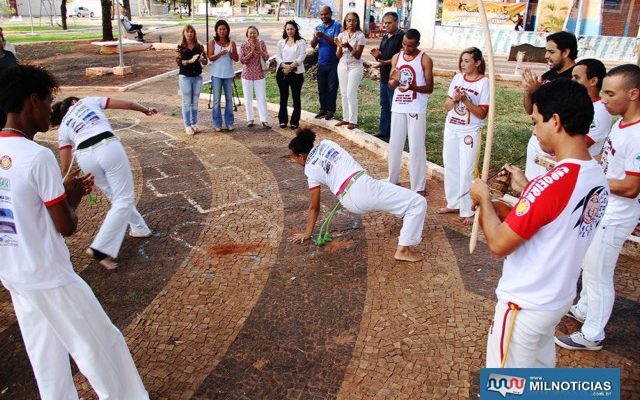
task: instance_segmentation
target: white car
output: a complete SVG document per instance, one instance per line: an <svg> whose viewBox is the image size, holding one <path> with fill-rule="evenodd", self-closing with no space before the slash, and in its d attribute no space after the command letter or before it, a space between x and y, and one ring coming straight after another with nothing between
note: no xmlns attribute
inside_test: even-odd
<svg viewBox="0 0 640 400"><path fill-rule="evenodd" d="M95 13L91 11L87 8L83 6L75 6L72 13L70 13L71 16L84 17L89 17L93 18Z"/></svg>

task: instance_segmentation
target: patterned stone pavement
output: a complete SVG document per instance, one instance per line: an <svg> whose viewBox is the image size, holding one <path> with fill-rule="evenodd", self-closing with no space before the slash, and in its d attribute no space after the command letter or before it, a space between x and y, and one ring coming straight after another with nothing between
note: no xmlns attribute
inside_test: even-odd
<svg viewBox="0 0 640 400"><path fill-rule="evenodd" d="M150 239L125 239L117 272L107 272L83 254L109 206L99 193L96 207L84 202L79 210L80 230L68 242L75 268L91 286L115 324L122 329L145 384L153 399L468 399L478 393L478 375L484 361L486 334L493 312L495 288L502 263L489 254L482 241L472 256L466 250L470 231L453 216L438 216L432 211L444 204L441 181L428 181L429 209L420 250L425 252L425 262L410 264L395 262L392 257L401 221L380 212L360 217L341 211L332 224L334 241L323 247L288 244L286 237L304 228L308 195L302 168L288 160L286 146L293 134L289 129L268 131L241 127L245 110L237 111L238 129L230 133L205 132L192 137L183 134L175 81L168 80L113 97L127 97L158 107L162 114L151 118L128 112L110 112L110 117L129 154L137 183L138 207L155 233ZM638 259L626 256L618 263L616 280L617 300L603 352L558 351L559 367L621 367L623 398L636 398L640 388L640 351L634 340L640 338L640 296ZM8 296L4 288L0 292L0 399L37 399L37 391ZM386 161L329 131L318 130L320 138L331 138L347 148L375 178L386 176ZM95 395L81 374L74 376L83 399L95 399ZM336 198L323 189L321 218L333 208ZM41 143L56 149L54 132L37 137ZM563 320L558 329L565 332L576 327L573 321ZM203 126L210 119L203 101L200 116Z"/></svg>

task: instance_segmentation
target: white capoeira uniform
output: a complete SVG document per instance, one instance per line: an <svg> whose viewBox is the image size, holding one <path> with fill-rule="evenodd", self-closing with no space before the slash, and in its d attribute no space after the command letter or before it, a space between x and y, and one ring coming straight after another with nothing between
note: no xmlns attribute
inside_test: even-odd
<svg viewBox="0 0 640 400"><path fill-rule="evenodd" d="M386 181L376 180L365 174L360 173L365 170L351 157L349 153L334 142L329 140L323 140L313 148L307 158L305 170L310 190L318 190L321 185L325 185L338 197L341 204L349 211L355 214L364 214L374 211L385 211L399 218L403 218L403 225L401 229L398 244L402 246L412 246L421 243L427 203L424 197L412 191L390 183Z"/></svg>
<svg viewBox="0 0 640 400"><path fill-rule="evenodd" d="M105 132L114 132L103 110L107 108L109 99L102 97L87 97L72 105L63 119L59 128L59 145L61 149L70 147L75 148L76 158L80 167L84 172L93 174L97 185L111 202L111 207L98 233L94 239L90 247L116 259L121 246L128 225L132 235L141 236L149 235L150 231L144 220L135 206L135 201L133 177L126 153L119 139L114 135L86 148L78 149L83 142Z"/></svg>
<svg viewBox="0 0 640 400"><path fill-rule="evenodd" d="M502 274L496 290L497 300L493 322L489 332L487 345L486 368L499 368L507 345L509 325L515 313L509 309L511 303L520 309L517 314L505 364L505 368L553 368L556 363L554 337L555 327L570 306L575 295L575 288L580 272L582 259L595 235L595 231L607 205L609 191L607 182L599 165L593 160L564 159L554 169L528 183L519 200L505 220L509 227L526 241L505 259Z"/></svg>
<svg viewBox="0 0 640 400"><path fill-rule="evenodd" d="M409 170L411 190L417 192L425 190L427 168L426 149L426 116L428 101L428 94L411 91L401 92L397 87L394 92L391 110L391 124L388 159L389 182L397 185L400 175L402 158L405 142L408 135L410 155ZM398 56L396 68L400 73L400 85L405 85L413 81L418 86L424 86L426 82L422 65L423 52L421 50L412 61L406 61L404 57L404 51L401 51Z"/></svg>
<svg viewBox="0 0 640 400"><path fill-rule="evenodd" d="M589 152L591 156L595 156L601 153L607 137L611 129L612 123L612 117L600 99L593 102L594 112L594 118L590 127L589 133L585 137L589 145Z"/></svg>
<svg viewBox="0 0 640 400"><path fill-rule="evenodd" d="M585 137L589 145L589 152L593 157L601 152L612 123L611 115L607 110L599 99L593 103L594 111L594 119L591 124L589 132ZM527 155L525 171L525 176L530 180L547 172L546 168L535 161L540 156L552 159L554 158L542 150L536 137L532 133L527 146Z"/></svg>
<svg viewBox="0 0 640 400"><path fill-rule="evenodd" d="M0 280L10 293L24 342L35 376L41 398L45 400L78 399L69 362L71 356L101 399L149 399L121 332L113 325L89 287L73 270L68 249L62 236L57 230L47 208L65 200L66 196L57 162L50 150L14 133L0 133L0 261Z"/></svg>
<svg viewBox="0 0 640 400"><path fill-rule="evenodd" d="M471 185L474 165L480 146L479 133L484 121L472 114L462 102L455 102L453 108L448 112L444 129L443 152L443 159L445 172L444 177L444 186L448 209L459 209L459 215L464 218L473 216L472 203L469 191ZM460 73L454 76L448 91L448 97L452 99L457 90L463 90L471 102L475 105L488 108L489 104L489 80L484 75L473 81L467 80L464 74Z"/></svg>
<svg viewBox="0 0 640 400"><path fill-rule="evenodd" d="M603 219L588 250L583 263L582 288L579 301L572 309L576 316L585 319L581 331L586 339L592 341L602 341L605 337L605 328L611 315L615 299L614 272L619 254L625 241L634 229L640 216L640 195L633 198L623 197L612 193ZM640 176L640 121L626 125L618 121L613 127L602 153L601 165L608 179L623 179L627 175Z"/></svg>

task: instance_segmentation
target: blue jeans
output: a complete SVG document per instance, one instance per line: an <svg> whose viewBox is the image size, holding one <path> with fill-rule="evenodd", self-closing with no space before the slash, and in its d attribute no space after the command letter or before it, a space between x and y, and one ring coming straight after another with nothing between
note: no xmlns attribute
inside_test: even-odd
<svg viewBox="0 0 640 400"><path fill-rule="evenodd" d="M197 124L198 110L198 103L203 79L201 75L192 77L188 77L183 75L179 75L179 86L182 99L182 113L184 125L186 128Z"/></svg>
<svg viewBox="0 0 640 400"><path fill-rule="evenodd" d="M318 94L319 94L320 109L324 111L335 112L336 108L336 101L339 82L337 70L337 64L318 64L317 73Z"/></svg>
<svg viewBox="0 0 640 400"><path fill-rule="evenodd" d="M213 96L212 113L212 119L214 128L222 128L223 123L220 103L222 91L224 89L225 98L224 117L224 123L228 128L234 124L233 103L233 78L222 78L212 77L212 92Z"/></svg>
<svg viewBox="0 0 640 400"><path fill-rule="evenodd" d="M394 91L388 87L388 83L380 83L380 115L379 130L380 136L386 137L390 137L391 113L391 106L393 98Z"/></svg>

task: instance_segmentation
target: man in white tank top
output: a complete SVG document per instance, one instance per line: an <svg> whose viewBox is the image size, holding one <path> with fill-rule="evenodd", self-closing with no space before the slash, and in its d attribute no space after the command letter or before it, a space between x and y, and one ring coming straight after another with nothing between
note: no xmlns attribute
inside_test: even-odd
<svg viewBox="0 0 640 400"><path fill-rule="evenodd" d="M404 34L402 51L393 57L391 67L392 72L389 81L389 87L394 90L392 105L391 131L388 162L389 182L397 184L400 176L401 163L405 140L408 136L410 152L410 161L409 165L411 190L422 193L425 189L426 171L426 117L428 96L433 90L433 68L432 59L419 49L420 33L415 29L410 29Z"/></svg>

